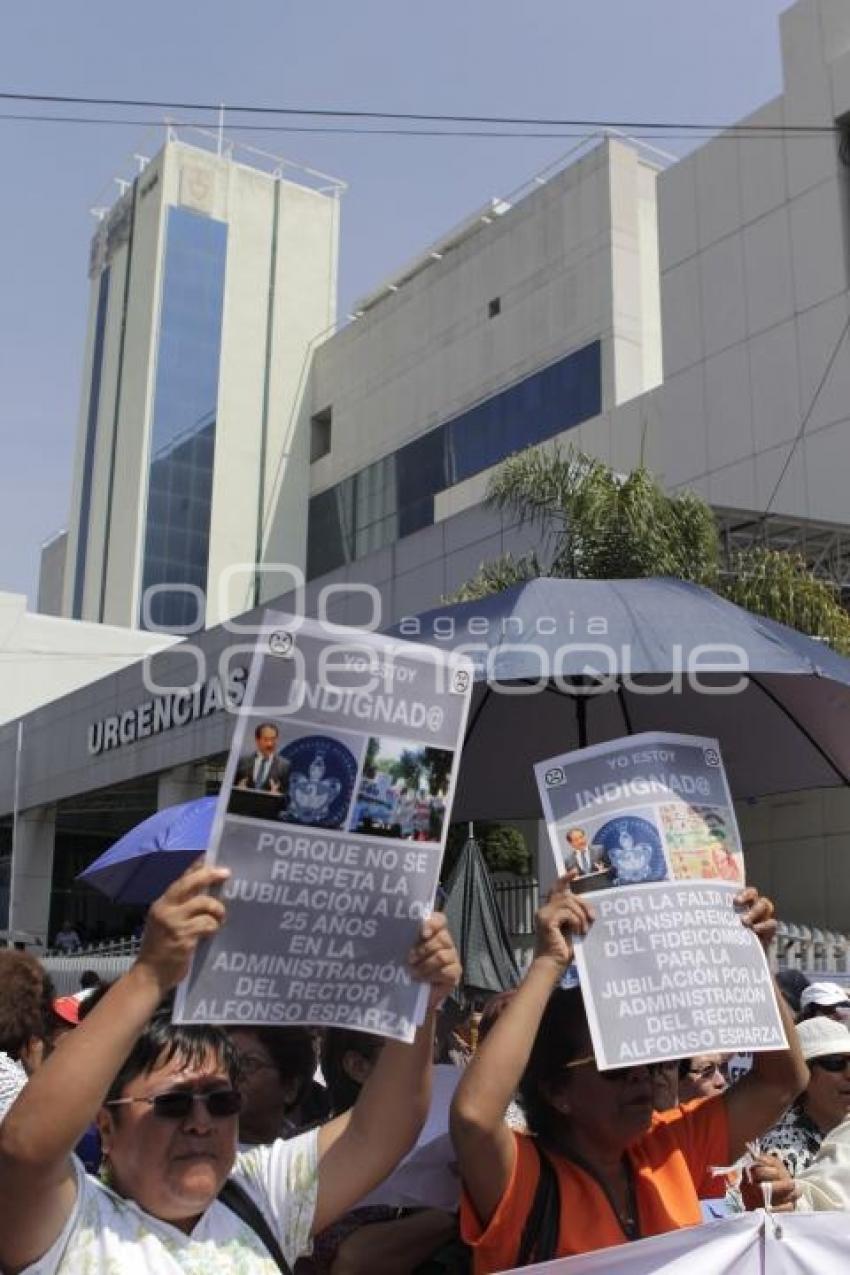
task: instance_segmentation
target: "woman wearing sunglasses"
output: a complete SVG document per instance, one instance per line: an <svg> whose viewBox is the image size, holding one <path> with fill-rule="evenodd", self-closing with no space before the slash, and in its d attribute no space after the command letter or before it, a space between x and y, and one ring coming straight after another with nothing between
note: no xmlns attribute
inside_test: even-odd
<svg viewBox="0 0 850 1275"><path fill-rule="evenodd" d="M0 1270L9 1275L28 1270L34 1275L164 1275L236 1272L240 1275L273 1275L309 1249L311 1235L329 1225L383 1179L414 1144L428 1107L434 1008L460 977L459 962L442 917L431 917L410 957L414 976L431 985L430 1013L411 1046L388 1042L354 1109L317 1130L237 1155L239 1057L225 1032L213 1027L173 1025L156 1012L162 1000L186 974L197 941L216 932L224 918L224 905L207 891L224 881L228 870L201 865L187 871L151 908L137 961L33 1077L0 1127ZM106 1181L88 1179L70 1153L84 1129L96 1117L101 1134Z"/></svg>
<svg viewBox="0 0 850 1275"><path fill-rule="evenodd" d="M647 1065L602 1072L596 1069L580 992L558 987L573 958L573 936L586 934L595 917L587 897L572 893L567 876L559 882L538 915L536 953L528 974L469 1064L457 1088L452 1110L452 1131L463 1181L462 1232L474 1250L476 1275L615 1245L701 1222L698 1194L711 1166L728 1164L744 1154L746 1144L766 1131L806 1082L806 1071L787 1013L785 1019L792 1049L759 1054L748 1076L719 1096L653 1113L653 1081ZM743 922L767 944L775 931L771 904L750 887L737 896ZM532 1138L511 1132L504 1121L505 1109L519 1087Z"/></svg>
<svg viewBox="0 0 850 1275"><path fill-rule="evenodd" d="M809 1083L780 1121L762 1140L762 1149L778 1156L792 1176L797 1177L814 1161L826 1136L850 1114L850 1033L842 1022L818 1015L797 1024L796 1032L809 1072Z"/></svg>
<svg viewBox="0 0 850 1275"><path fill-rule="evenodd" d="M683 1102L702 1097L710 1097L724 1091L729 1085L724 1070L726 1055L720 1054L703 1054L680 1060L678 1073L679 1077L678 1089L679 1101Z"/></svg>

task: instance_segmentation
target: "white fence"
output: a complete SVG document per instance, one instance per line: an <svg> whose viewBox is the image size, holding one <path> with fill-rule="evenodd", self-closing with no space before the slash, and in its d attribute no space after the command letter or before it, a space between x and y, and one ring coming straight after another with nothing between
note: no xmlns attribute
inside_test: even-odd
<svg viewBox="0 0 850 1275"><path fill-rule="evenodd" d="M811 980L820 977L850 983L850 936L805 925L779 922L777 937L768 955L772 969L799 969ZM113 980L128 969L138 949L138 940L128 939L111 944L87 948L72 956L49 953L41 958L53 979L59 994L69 994L79 989L79 977L83 970L92 969L104 980ZM512 878L499 873L494 880L496 896L518 960L524 965L528 958L534 927L534 916L539 904L539 885L535 878Z"/></svg>
<svg viewBox="0 0 850 1275"><path fill-rule="evenodd" d="M119 977L128 970L139 948L139 939L128 938L114 943L98 945L82 949L73 955L49 953L39 958L51 977L58 995L69 995L79 990L81 973L92 969L103 981L111 981Z"/></svg>
<svg viewBox="0 0 850 1275"><path fill-rule="evenodd" d="M850 935L809 926L780 922L776 938L768 955L772 969L800 969L812 982L817 976L850 983ZM501 874L493 880L498 903L514 945L527 946L534 931L534 915L539 905L539 885L535 878L511 878Z"/></svg>

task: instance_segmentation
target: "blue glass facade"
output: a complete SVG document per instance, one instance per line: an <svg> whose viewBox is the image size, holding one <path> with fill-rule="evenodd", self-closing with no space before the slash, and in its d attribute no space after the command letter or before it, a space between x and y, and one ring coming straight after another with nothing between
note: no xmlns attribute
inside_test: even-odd
<svg viewBox="0 0 850 1275"><path fill-rule="evenodd" d="M160 325L153 410L142 581L143 592L155 585L174 585L176 590L159 592L149 601L147 621L152 627L191 625L197 616L197 602L188 594L179 592L179 586L192 585L206 591L227 238L227 224L177 207L168 208ZM139 619L145 623L144 604Z"/></svg>
<svg viewBox="0 0 850 1275"><path fill-rule="evenodd" d="M92 482L103 363L104 339L109 292L110 269L106 266L100 275L92 354L92 360L80 500L80 514L77 539L72 607L72 617L78 619L82 618L86 560L89 541Z"/></svg>
<svg viewBox="0 0 850 1275"><path fill-rule="evenodd" d="M593 417L601 411L601 344L598 340L500 392L314 497L310 502L308 540L308 575L313 578L434 523L434 495L523 449L542 442Z"/></svg>

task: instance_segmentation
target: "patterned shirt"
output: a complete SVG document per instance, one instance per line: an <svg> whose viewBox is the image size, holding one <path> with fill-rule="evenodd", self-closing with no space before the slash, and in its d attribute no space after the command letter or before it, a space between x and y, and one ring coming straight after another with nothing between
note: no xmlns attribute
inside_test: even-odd
<svg viewBox="0 0 850 1275"><path fill-rule="evenodd" d="M214 1200L189 1234L151 1215L86 1174L76 1158L77 1200L63 1232L45 1255L26 1269L25 1275L279 1275L278 1267L258 1235L222 1202ZM288 1263L293 1267L299 1256L310 1252L318 1182L318 1132L314 1130L290 1140L282 1140L238 1154L231 1176L249 1192L276 1236Z"/></svg>
<svg viewBox="0 0 850 1275"><path fill-rule="evenodd" d="M11 1058L5 1052L0 1052L0 1121L4 1118L8 1111L27 1082L27 1074L20 1062Z"/></svg>
<svg viewBox="0 0 850 1275"><path fill-rule="evenodd" d="M764 1153L777 1152L789 1173L794 1177L812 1163L818 1153L824 1136L799 1103L794 1103L788 1110L776 1126L760 1139L760 1148Z"/></svg>

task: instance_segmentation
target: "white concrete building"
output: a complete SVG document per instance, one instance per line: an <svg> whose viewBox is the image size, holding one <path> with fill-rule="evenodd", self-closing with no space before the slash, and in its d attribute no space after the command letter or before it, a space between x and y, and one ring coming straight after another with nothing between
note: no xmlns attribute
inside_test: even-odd
<svg viewBox="0 0 850 1275"><path fill-rule="evenodd" d="M192 148L172 144L150 165L96 238L91 333L65 582L65 613L125 625L137 624L149 553L168 566L167 578L208 593L208 631L196 639L213 661L229 637L215 622L276 594L273 577L219 595L222 570L245 561L307 563L309 604L328 582L340 587L332 618L362 622L364 597L344 587L366 582L380 591L385 622L435 605L498 553L524 551L537 539L482 506L489 473L506 455L532 443L557 438L627 471L643 460L673 488L692 486L712 502L732 543L759 537L799 549L825 574L847 588L850 514L844 492L850 467L850 298L846 121L850 121L850 6L846 0L799 0L781 18L785 91L743 123L666 169L623 139L609 139L513 201L494 201L365 298L356 319L319 344L318 334L332 321L337 207L333 192L308 192ZM72 872L155 805L210 785L230 734L230 715L184 708L156 736L128 733L117 748L92 752L90 731L100 722L142 721L151 693L139 667L57 699L24 718L23 841L15 873L20 904L46 932L50 902L27 888L27 861L52 865L54 919L73 897ZM752 876L774 895L785 919L844 930L850 889L850 788L785 796L739 807ZM218 238L199 277L218 279L218 291L204 293L204 314L220 313L221 370L187 381L168 341L171 319L166 225L182 223ZM208 527L208 543L190 539L186 513L165 500L154 518L150 476L156 465L183 481L193 471L190 513ZM8 867L9 727L0 737L0 885ZM181 417L159 433L159 401L197 402L204 410ZM172 683L197 677L195 663L177 648L166 655ZM215 424L215 465L187 426ZM217 335L194 335L218 359Z"/></svg>
<svg viewBox="0 0 850 1275"><path fill-rule="evenodd" d="M842 0L800 0L781 16L785 92L736 126L658 173L627 144L611 140L500 215L440 253L440 246L367 299L358 321L324 343L313 362L312 413L332 422L330 451L311 466L311 574L343 566L419 527L480 505L493 464L525 442L549 436L576 445L625 471L644 460L671 488L692 487L713 504L734 544L765 533L779 546L798 548L830 578L849 586L846 475L850 470L850 335L848 331L848 222L850 198L850 7ZM599 340L601 381L596 410L588 411L559 385L551 387L557 413L540 427L545 408L535 385L537 436L506 433L483 416L498 417L512 388L521 395L528 377ZM418 475L419 511L393 522L406 469L420 470L423 462L439 469L436 480ZM464 434L474 459L455 462L451 437L438 458L437 427Z"/></svg>
<svg viewBox="0 0 850 1275"><path fill-rule="evenodd" d="M179 640L166 634L126 629L122 627L74 621L28 611L26 595L0 593L0 725L24 716L90 683L109 676L155 652L164 650Z"/></svg>
<svg viewBox="0 0 850 1275"><path fill-rule="evenodd" d="M339 182L293 170L256 151L243 163L227 147L223 152L173 139L147 164L100 224L90 251L91 298L63 601L64 615L131 627L193 626L242 611L256 600L252 564L265 557L304 562L308 428L301 418L303 385L312 345L335 321ZM225 581L223 571L239 564L242 569Z"/></svg>
<svg viewBox="0 0 850 1275"><path fill-rule="evenodd" d="M561 170L534 180L513 204L495 200L358 304L355 321L327 340L314 354L310 387L313 433L308 569L311 576L329 571L435 523L453 507L452 490L515 451L577 426L652 388L661 378L656 201L657 166L631 145L608 139Z"/></svg>

